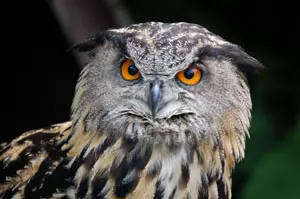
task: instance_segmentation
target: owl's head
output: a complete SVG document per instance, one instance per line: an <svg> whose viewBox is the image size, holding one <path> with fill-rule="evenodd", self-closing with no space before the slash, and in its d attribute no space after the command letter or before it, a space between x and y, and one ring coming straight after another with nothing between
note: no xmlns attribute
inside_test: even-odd
<svg viewBox="0 0 300 199"><path fill-rule="evenodd" d="M95 37L75 46L74 48L89 53L89 61L82 71L76 87L76 92L72 107L73 129L82 128L87 132L96 132L120 136L132 140L143 140L147 142L163 143L169 146L180 145L184 143L192 143L210 138L213 142L220 143L220 134L231 130L243 138L247 135L252 105L245 73L259 70L264 67L257 60L251 57L239 47L210 32L199 25L186 23L166 23L153 22L132 25L124 28L108 30Z"/></svg>

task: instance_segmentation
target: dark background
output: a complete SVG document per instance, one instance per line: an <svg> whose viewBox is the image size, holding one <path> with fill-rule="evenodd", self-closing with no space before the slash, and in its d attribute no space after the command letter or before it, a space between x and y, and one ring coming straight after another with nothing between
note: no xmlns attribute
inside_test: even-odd
<svg viewBox="0 0 300 199"><path fill-rule="evenodd" d="M135 0L121 1L135 22L156 21L172 22L179 21L185 21L199 24L228 40L241 46L250 54L262 62L269 69L257 75L248 74L252 93L253 107L253 118L250 132L252 138L247 141L246 158L238 164L233 174L233 198L299 198L300 156L300 112L299 49L298 45L300 18L296 6L287 1L276 2L272 1L239 1L235 0L209 1L149 0L145 1ZM14 93L16 97L11 101L12 106L7 113L9 120L15 122L13 131L9 125L1 135L1 141L7 141L27 130L43 127L68 120L75 85L80 69L74 55L66 50L70 45L51 9L47 1L35 1L28 6L19 9L23 11L19 19L20 33L25 35L15 49L20 56L13 56L16 64L11 75L15 85ZM111 28L116 27L112 23Z"/></svg>

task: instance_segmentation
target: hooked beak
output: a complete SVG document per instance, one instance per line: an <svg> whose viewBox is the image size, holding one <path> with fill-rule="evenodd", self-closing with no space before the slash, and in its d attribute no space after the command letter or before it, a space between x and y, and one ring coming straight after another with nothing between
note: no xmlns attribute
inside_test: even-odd
<svg viewBox="0 0 300 199"><path fill-rule="evenodd" d="M158 107L158 106L160 99L160 95L161 89L160 91L161 82L157 79L156 79L151 83L150 100L150 105L152 112L152 116L155 117Z"/></svg>

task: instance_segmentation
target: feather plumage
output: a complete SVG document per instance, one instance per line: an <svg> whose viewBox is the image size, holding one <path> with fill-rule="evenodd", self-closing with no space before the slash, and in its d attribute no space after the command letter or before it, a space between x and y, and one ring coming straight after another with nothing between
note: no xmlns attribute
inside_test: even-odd
<svg viewBox="0 0 300 199"><path fill-rule="evenodd" d="M152 199L231 199L231 173L236 163L244 157L245 140L248 135L252 106L249 88L244 72L255 71L262 68L261 64L237 46L228 42L204 28L195 24L183 23L167 23L150 22L106 31L98 36L74 47L91 55L88 63L82 71L78 80L72 106L71 121L46 128L26 132L9 143L0 145L0 198L63 198ZM191 66L201 74L197 84L186 85L177 78L177 73L185 71ZM123 78L120 69L124 59L129 59L140 78L130 81ZM190 70L187 78L193 78L194 70Z"/></svg>

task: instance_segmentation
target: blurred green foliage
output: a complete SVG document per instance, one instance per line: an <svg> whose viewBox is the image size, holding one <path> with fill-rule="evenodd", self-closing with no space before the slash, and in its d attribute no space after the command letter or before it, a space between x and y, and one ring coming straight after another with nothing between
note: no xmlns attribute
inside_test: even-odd
<svg viewBox="0 0 300 199"><path fill-rule="evenodd" d="M299 193L298 193L300 186L299 187L300 165L300 154L299 156L300 148L300 116L299 114L297 126L291 130L290 136L288 136L284 142L268 153L264 155L261 159L256 165L242 193L242 198L248 199L257 198L265 198L280 199L284 198L286 199L299 198Z"/></svg>
<svg viewBox="0 0 300 199"><path fill-rule="evenodd" d="M253 107L253 111L250 132L250 137L247 141L245 159L236 165L233 175L233 198L252 199L280 198L289 199L300 198L297 192L300 187L300 136L300 93L299 68L296 59L299 55L293 38L299 38L292 20L297 18L296 13L291 10L293 5L288 2L262 1L255 0L249 1L228 0L216 1L184 0L154 0L150 1L128 0L123 0L136 22L155 21L171 22L178 21L184 21L198 24L228 40L241 46L251 55L263 63L268 69L258 74L248 74L249 83L251 88Z"/></svg>

